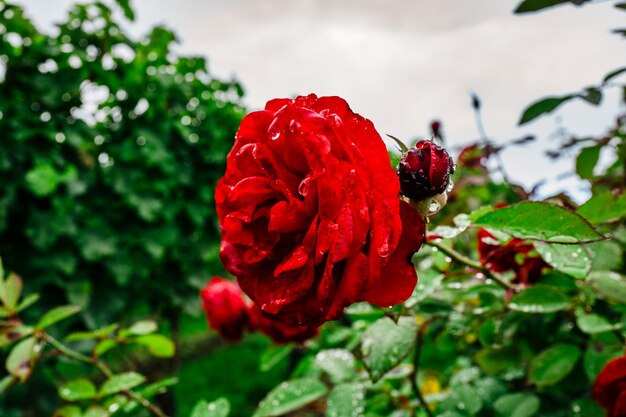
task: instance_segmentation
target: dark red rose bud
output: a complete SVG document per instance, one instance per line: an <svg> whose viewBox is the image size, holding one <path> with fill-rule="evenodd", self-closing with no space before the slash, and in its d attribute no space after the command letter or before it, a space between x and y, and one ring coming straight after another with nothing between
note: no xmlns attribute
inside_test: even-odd
<svg viewBox="0 0 626 417"><path fill-rule="evenodd" d="M441 122L437 120L433 121L432 121L430 126L431 128L432 135L439 138L441 137Z"/></svg>
<svg viewBox="0 0 626 417"><path fill-rule="evenodd" d="M593 387L593 395L595 399L603 408L607 409L607 416L613 417L626 416L626 357L620 357L611 361L605 366L597 377Z"/></svg>
<svg viewBox="0 0 626 417"><path fill-rule="evenodd" d="M252 305L250 311L251 321L254 327L264 334L270 337L276 344L284 344L292 342L301 343L309 339L314 337L319 333L316 327L308 325L303 326L291 325L285 323L269 317L263 314L262 310L256 305Z"/></svg>
<svg viewBox="0 0 626 417"><path fill-rule="evenodd" d="M235 283L219 277L214 277L201 292L202 305L211 328L217 331L227 340L234 341L241 339L243 332L247 329L252 330L249 307L239 286Z"/></svg>
<svg viewBox="0 0 626 417"><path fill-rule="evenodd" d="M515 274L514 282L525 285L529 285L534 283L542 276L542 269L548 266L538 254L534 253L534 245L517 238L512 239L502 246L485 228L478 231L478 249L480 262L487 268L494 272L502 272L513 271Z"/></svg>
<svg viewBox="0 0 626 417"><path fill-rule="evenodd" d="M454 166L453 161L445 149L438 145L426 140L421 140L412 148L403 155L397 169L402 194L413 200L418 201L440 194L446 191L450 183L450 176L454 171Z"/></svg>

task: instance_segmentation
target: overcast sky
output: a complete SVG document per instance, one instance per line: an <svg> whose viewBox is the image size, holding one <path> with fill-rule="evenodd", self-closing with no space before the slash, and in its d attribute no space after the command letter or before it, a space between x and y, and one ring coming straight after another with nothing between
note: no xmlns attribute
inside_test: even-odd
<svg viewBox="0 0 626 417"><path fill-rule="evenodd" d="M530 103L543 96L565 94L599 82L610 70L626 65L626 42L609 31L624 24L626 13L615 10L611 1L584 7L564 6L534 14L516 16L511 13L519 0L151 0L133 0L138 19L128 28L138 38L156 24L166 24L179 35L181 53L209 56L210 72L217 76L238 78L246 90L246 102L253 108L260 108L270 98L313 92L319 95L338 95L344 97L355 111L372 120L380 131L408 140L419 135L427 135L430 120L441 119L451 145L467 143L478 136L468 94L473 91L482 98L485 127L489 135L500 141L535 133L542 139L534 146L505 153L504 158L511 177L527 186L571 169L572 160L556 164L543 157L543 150L556 146L549 138L560 122L578 134L602 134L618 112L619 92L608 93L600 109L580 103L570 104L554 116L544 118L518 129L516 125L522 110ZM21 0L29 15L48 30L67 13L71 0ZM579 199L584 198L584 185L570 181L551 182L540 190L545 196L564 188Z"/></svg>

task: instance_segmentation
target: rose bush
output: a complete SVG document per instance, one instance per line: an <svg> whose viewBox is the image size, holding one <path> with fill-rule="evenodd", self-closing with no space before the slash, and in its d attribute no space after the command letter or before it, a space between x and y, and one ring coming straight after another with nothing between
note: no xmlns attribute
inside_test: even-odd
<svg viewBox="0 0 626 417"><path fill-rule="evenodd" d="M384 142L370 121L353 112L345 101L338 97L319 97L310 95L289 99L276 99L268 102L264 110L251 113L243 120L228 158L226 173L216 187L216 204L222 235L220 256L227 270L236 277L242 289L265 313L292 325L316 325L337 318L345 307L357 301L366 301L381 306L397 304L408 299L418 279L410 258L421 245L424 235L424 221L416 211L399 198L400 185L388 157Z"/></svg>
<svg viewBox="0 0 626 417"><path fill-rule="evenodd" d="M619 417L626 416L626 357L621 357L611 361L602 369L595 382L593 388L593 393L596 400L601 406L607 409L607 417Z"/></svg>

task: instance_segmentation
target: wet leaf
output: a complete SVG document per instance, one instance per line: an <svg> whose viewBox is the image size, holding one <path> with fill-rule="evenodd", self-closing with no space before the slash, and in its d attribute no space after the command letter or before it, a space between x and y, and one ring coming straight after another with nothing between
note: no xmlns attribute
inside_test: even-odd
<svg viewBox="0 0 626 417"><path fill-rule="evenodd" d="M350 384L342 384L335 386L328 398L325 416L328 417L361 417L365 415L365 387L361 384L354 383Z"/></svg>
<svg viewBox="0 0 626 417"><path fill-rule="evenodd" d="M561 207L544 203L532 202L524 202L501 208L486 214L475 221L475 225L503 232L518 238L525 239L546 241L552 243L577 243L601 240L606 238L601 234L582 217Z"/></svg>
<svg viewBox="0 0 626 417"><path fill-rule="evenodd" d="M142 375L135 372L128 372L113 376L104 382L100 388L99 396L105 396L113 394L133 388L145 382L146 378Z"/></svg>
<svg viewBox="0 0 626 417"><path fill-rule="evenodd" d="M559 344L551 347L543 351L531 361L529 376L529 380L537 385L544 386L553 385L559 382L571 372L581 356L581 350L575 346L567 344Z"/></svg>
<svg viewBox="0 0 626 417"><path fill-rule="evenodd" d="M526 289L519 294L513 297L509 303L508 307L512 310L527 313L541 314L550 313L566 309L569 306L568 299L562 292L552 287L542 286L537 285Z"/></svg>
<svg viewBox="0 0 626 417"><path fill-rule="evenodd" d="M58 391L59 397L70 402L94 398L98 394L95 385L87 379L82 378L67 382L60 387Z"/></svg>
<svg viewBox="0 0 626 417"><path fill-rule="evenodd" d="M389 317L383 317L368 327L362 336L361 343L361 351L364 363L367 368L372 380L376 381L389 371L399 364L412 350L414 346L417 332L417 325L413 317L401 317L396 325Z"/></svg>
<svg viewBox="0 0 626 417"><path fill-rule="evenodd" d="M301 378L288 381L282 383L268 393L268 394L261 402L253 417L277 417L299 409L305 405L320 398L326 394L327 390L324 384L315 379L309 378Z"/></svg>
<svg viewBox="0 0 626 417"><path fill-rule="evenodd" d="M347 381L354 377L356 370L356 361L353 354L349 351L344 349L330 349L320 351L316 356L316 364L329 375L335 384Z"/></svg>
<svg viewBox="0 0 626 417"><path fill-rule="evenodd" d="M204 400L199 401L194 407L190 417L227 417L230 412L230 405L229 401L225 398L220 398L216 400L211 402L210 403Z"/></svg>
<svg viewBox="0 0 626 417"><path fill-rule="evenodd" d="M536 250L546 262L555 269L578 279L583 279L588 275L591 269L591 259L586 246L578 245L549 244L537 241L534 245Z"/></svg>

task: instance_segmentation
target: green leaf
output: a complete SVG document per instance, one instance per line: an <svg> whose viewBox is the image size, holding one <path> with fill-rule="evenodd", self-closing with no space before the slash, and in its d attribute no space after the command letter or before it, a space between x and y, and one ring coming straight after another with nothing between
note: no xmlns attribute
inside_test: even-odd
<svg viewBox="0 0 626 417"><path fill-rule="evenodd" d="M96 357L100 357L109 351L117 346L117 342L115 340L111 339L106 339L99 341L96 345L93 351L93 353Z"/></svg>
<svg viewBox="0 0 626 417"><path fill-rule="evenodd" d="M579 97L591 104L596 106L600 104L602 100L602 91L597 88L591 87L592 88L587 88L584 93L578 95L578 98Z"/></svg>
<svg viewBox="0 0 626 417"><path fill-rule="evenodd" d="M136 343L146 347L151 354L156 357L163 358L167 358L172 357L175 353L175 345L173 341L167 337L162 335L154 334L150 334L141 336L136 339Z"/></svg>
<svg viewBox="0 0 626 417"><path fill-rule="evenodd" d="M131 389L145 382L146 378L142 375L138 373L134 372L127 372L121 374L115 375L110 378L104 382L100 388L100 395L101 397L117 393L123 391Z"/></svg>
<svg viewBox="0 0 626 417"><path fill-rule="evenodd" d="M268 393L268 394L261 402L253 417L276 417L299 409L305 405L326 395L327 390L324 384L317 380L312 378L301 378L288 381L282 383Z"/></svg>
<svg viewBox="0 0 626 417"><path fill-rule="evenodd" d="M585 352L583 359L583 368L590 382L595 381L598 375L608 362L619 357L623 356L623 344L622 346L618 340L613 343L604 342L601 340L592 340L589 344Z"/></svg>
<svg viewBox="0 0 626 417"><path fill-rule="evenodd" d="M6 391L16 382L16 378L12 375L8 375L6 376L0 380L0 394L2 394Z"/></svg>
<svg viewBox="0 0 626 417"><path fill-rule="evenodd" d="M71 305L57 307L45 313L43 317L39 321L35 327L39 329L44 329L56 323L72 316L80 312L80 307Z"/></svg>
<svg viewBox="0 0 626 417"><path fill-rule="evenodd" d="M230 405L229 401L225 398L220 398L210 403L204 400L199 401L194 407L190 417L227 417L230 412Z"/></svg>
<svg viewBox="0 0 626 417"><path fill-rule="evenodd" d="M6 368L10 374L22 382L24 382L31 374L36 359L38 355L37 340L35 337L28 337L17 344L11 351L6 361Z"/></svg>
<svg viewBox="0 0 626 417"><path fill-rule="evenodd" d="M0 335L0 347L7 346L13 343L18 340L30 335L34 333L34 328L29 326L17 325L11 327L9 331L1 332Z"/></svg>
<svg viewBox="0 0 626 417"><path fill-rule="evenodd" d="M415 342L417 330L417 325L413 317L400 317L397 324L388 317L383 317L378 320L368 327L363 334L361 340L361 351L364 363L373 381L380 379L387 372L399 364L413 349Z"/></svg>
<svg viewBox="0 0 626 417"><path fill-rule="evenodd" d="M82 378L67 382L60 387L58 391L59 397L64 400L72 402L87 399L95 398L97 394L96 388L92 382L86 379Z"/></svg>
<svg viewBox="0 0 626 417"><path fill-rule="evenodd" d="M16 309L18 301L21 295L22 291L22 282L21 278L12 272L5 281L0 281L0 299L7 308L9 310L13 311Z"/></svg>
<svg viewBox="0 0 626 417"><path fill-rule="evenodd" d="M525 290L511 299L508 306L512 310L527 313L535 313L540 314L551 313L566 309L569 305L567 297L560 291L552 287L542 286L536 285Z"/></svg>
<svg viewBox="0 0 626 417"><path fill-rule="evenodd" d="M536 250L546 262L555 269L578 279L583 279L588 275L591 269L591 259L587 249L583 246L577 245L549 244L537 241L534 245Z"/></svg>
<svg viewBox="0 0 626 417"><path fill-rule="evenodd" d="M609 271L594 271L589 274L588 280L593 288L594 288L605 298L615 301L619 303L626 304L626 277L623 276L615 272Z"/></svg>
<svg viewBox="0 0 626 417"><path fill-rule="evenodd" d="M78 406L72 405L68 405L58 409L54 412L53 417L83 417L82 412L82 411Z"/></svg>
<svg viewBox="0 0 626 417"><path fill-rule="evenodd" d="M558 206L535 202L523 202L517 204L501 208L486 214L475 221L475 225L500 231L522 239L539 240L554 243L578 243L594 241L606 238L597 231L584 219L578 215Z"/></svg>
<svg viewBox="0 0 626 417"><path fill-rule="evenodd" d="M458 409L463 412L473 416L477 414L482 408L482 401L475 388L465 384L453 386L451 396Z"/></svg>
<svg viewBox="0 0 626 417"><path fill-rule="evenodd" d="M593 171L599 159L600 152L602 147L599 144L594 146L588 147L581 149L576 159L576 171L581 178L585 179L589 179L593 178Z"/></svg>
<svg viewBox="0 0 626 417"><path fill-rule="evenodd" d="M91 332L77 332L69 334L65 339L67 341L72 341L89 339L102 338L108 337L120 326L117 324L112 324L107 326Z"/></svg>
<svg viewBox="0 0 626 417"><path fill-rule="evenodd" d="M262 372L266 372L272 369L290 354L293 350L294 346L291 344L284 345L272 346L265 350L260 359L260 369Z"/></svg>
<svg viewBox="0 0 626 417"><path fill-rule="evenodd" d="M535 415L539 411L540 405L540 400L536 395L529 393L514 393L512 394L508 394L498 398L494 404L494 408L500 417L530 417Z"/></svg>
<svg viewBox="0 0 626 417"><path fill-rule="evenodd" d="M565 102L573 98L575 96L568 95L561 97L549 97L538 101L534 103L525 109L518 124L521 125L525 124L533 120L542 115L547 114L553 111Z"/></svg>
<svg viewBox="0 0 626 417"><path fill-rule="evenodd" d="M584 204L578 208L577 213L584 217L594 224L617 221L626 217L626 193L616 194L610 192L606 192L594 196Z"/></svg>
<svg viewBox="0 0 626 417"><path fill-rule="evenodd" d="M20 312L26 309L38 301L40 297L39 294L30 294L21 301L17 307L16 312Z"/></svg>
<svg viewBox="0 0 626 417"><path fill-rule="evenodd" d="M365 387L361 384L356 383L352 384L341 384L336 386L328 397L325 417L346 417L350 416L355 417L360 417L365 415Z"/></svg>
<svg viewBox="0 0 626 417"><path fill-rule="evenodd" d="M90 406L83 415L83 417L109 417L110 415L105 409L99 406Z"/></svg>
<svg viewBox="0 0 626 417"><path fill-rule="evenodd" d="M534 383L540 386L546 386L553 385L559 382L571 372L581 356L581 350L575 346L567 344L559 344L546 349L532 360L530 365L529 380Z"/></svg>
<svg viewBox="0 0 626 417"><path fill-rule="evenodd" d="M603 317L596 314L578 314L576 320L577 325L583 333L591 334L595 334L615 330L617 327L611 324Z"/></svg>
<svg viewBox="0 0 626 417"><path fill-rule="evenodd" d="M318 352L315 359L318 366L327 373L331 378L332 382L336 384L347 381L354 377L356 370L356 361L353 354L349 350L337 348L339 349L329 349Z"/></svg>
<svg viewBox="0 0 626 417"><path fill-rule="evenodd" d="M128 20L133 21L135 20L135 15L133 10L130 4L130 0L115 0L122 10L124 14L124 15Z"/></svg>
<svg viewBox="0 0 626 417"><path fill-rule="evenodd" d="M157 323L153 320L142 320L137 322L136 322L130 327L126 330L131 334L138 335L144 335L154 333L158 328Z"/></svg>
<svg viewBox="0 0 626 417"><path fill-rule="evenodd" d="M519 14L523 13L534 12L546 8L552 7L561 4L566 3L571 0L523 0L518 6L513 13Z"/></svg>

